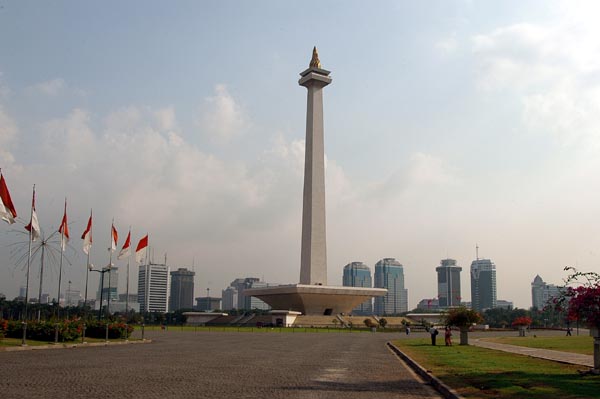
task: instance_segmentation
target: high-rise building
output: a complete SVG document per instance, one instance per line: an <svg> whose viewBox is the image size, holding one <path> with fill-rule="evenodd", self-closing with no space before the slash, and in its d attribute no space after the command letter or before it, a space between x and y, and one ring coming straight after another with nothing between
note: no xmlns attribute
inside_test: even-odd
<svg viewBox="0 0 600 399"><path fill-rule="evenodd" d="M238 293L235 288L231 286L222 291L222 310L227 311L234 310L232 309L237 309L238 303Z"/></svg>
<svg viewBox="0 0 600 399"><path fill-rule="evenodd" d="M169 310L173 311L181 309L193 309L194 293L194 280L195 272L190 271L186 268L179 268L178 270L170 272L171 279L170 288L170 297Z"/></svg>
<svg viewBox="0 0 600 399"><path fill-rule="evenodd" d="M221 310L221 298L215 297L196 297L196 309L200 311L208 311L208 312L217 310Z"/></svg>
<svg viewBox="0 0 600 399"><path fill-rule="evenodd" d="M255 297L243 294L245 290L251 288L260 288L269 287L268 283L260 281L260 279L255 277L250 277L246 278L238 278L231 282L230 286L237 291L237 309L247 309L245 310L256 309L267 310L271 308L263 301Z"/></svg>
<svg viewBox="0 0 600 399"><path fill-rule="evenodd" d="M375 298L375 313L379 315L386 315L397 314L408 311L408 291L405 287L403 265L394 258L384 258L376 263L375 268L375 288L383 288L387 289L387 295Z"/></svg>
<svg viewBox="0 0 600 399"><path fill-rule="evenodd" d="M531 284L532 298L532 307L539 309L543 309L552 299L560 296L559 286L554 285L545 283L542 278L538 274L536 276Z"/></svg>
<svg viewBox="0 0 600 399"><path fill-rule="evenodd" d="M362 262L351 262L344 267L343 272L343 286L371 288L372 286L372 280L370 268ZM352 310L352 313L358 315L369 315L373 313L372 299L369 299Z"/></svg>
<svg viewBox="0 0 600 399"><path fill-rule="evenodd" d="M456 264L456 260L452 259L442 259L440 265L436 269L437 274L438 292L439 307L444 308L460 306L461 300L461 290L460 273L463 269Z"/></svg>
<svg viewBox="0 0 600 399"><path fill-rule="evenodd" d="M168 312L169 267L163 264L150 264L144 265L140 265L138 277L138 302L140 305L140 312Z"/></svg>
<svg viewBox="0 0 600 399"><path fill-rule="evenodd" d="M488 309L494 309L497 305L496 276L496 268L494 263L488 259L478 259L473 261L470 268L471 280L471 303L472 309L477 311L482 312Z"/></svg>
<svg viewBox="0 0 600 399"><path fill-rule="evenodd" d="M99 301L101 297L103 301L108 301L109 295L110 292L110 301L118 301L119 298L118 293L118 266L111 266L110 271L106 273L102 273L98 285L97 298ZM102 283L104 285L102 288Z"/></svg>

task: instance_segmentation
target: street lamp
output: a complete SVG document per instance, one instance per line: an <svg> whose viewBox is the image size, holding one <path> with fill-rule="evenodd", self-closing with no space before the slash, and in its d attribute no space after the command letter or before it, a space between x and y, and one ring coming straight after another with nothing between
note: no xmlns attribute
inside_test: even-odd
<svg viewBox="0 0 600 399"><path fill-rule="evenodd" d="M104 268L100 270L92 268L94 267L90 263L89 267L89 271L101 273L101 294L99 307L98 320L102 319L101 318L102 310L103 299L104 281L104 275L106 272L110 272L113 265L111 264L108 265ZM110 292L108 294L110 297Z"/></svg>

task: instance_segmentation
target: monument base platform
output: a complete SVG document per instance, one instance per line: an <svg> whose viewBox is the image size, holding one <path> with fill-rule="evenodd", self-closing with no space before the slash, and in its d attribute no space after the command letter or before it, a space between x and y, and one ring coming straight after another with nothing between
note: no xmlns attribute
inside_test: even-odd
<svg viewBox="0 0 600 399"><path fill-rule="evenodd" d="M357 306L373 297L383 296L387 293L387 289L373 288L347 287L295 284L297 285L286 285L263 288L253 288L244 290L244 294L256 297L267 303L273 309L297 311L305 315L333 315L343 313L349 314Z"/></svg>

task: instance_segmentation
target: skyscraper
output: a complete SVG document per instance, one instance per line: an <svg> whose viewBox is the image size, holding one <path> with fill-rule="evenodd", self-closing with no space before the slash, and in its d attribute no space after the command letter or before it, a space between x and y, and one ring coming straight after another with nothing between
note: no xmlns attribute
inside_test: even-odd
<svg viewBox="0 0 600 399"><path fill-rule="evenodd" d="M375 313L379 315L392 314L396 314L408 311L408 291L405 287L404 280L403 265L393 258L385 258L376 263L375 268L375 288L384 288L388 290L385 296L375 297Z"/></svg>
<svg viewBox="0 0 600 399"><path fill-rule="evenodd" d="M471 279L471 293L472 309L481 312L487 309L491 309L497 307L496 276L496 268L494 263L488 259L477 259L472 262L470 269Z"/></svg>
<svg viewBox="0 0 600 399"><path fill-rule="evenodd" d="M463 269L456 264L456 260L452 259L442 259L440 265L436 269L437 275L439 308L445 308L459 306L461 301L461 290L460 273Z"/></svg>
<svg viewBox="0 0 600 399"><path fill-rule="evenodd" d="M181 309L193 309L194 291L194 280L195 272L190 271L186 268L179 268L178 270L170 272L171 280L171 284L169 310L173 311Z"/></svg>
<svg viewBox="0 0 600 399"><path fill-rule="evenodd" d="M542 278L537 274L532 283L531 282L532 300L532 306L538 309L543 309L548 303L553 298L557 298L560 294L559 287L555 285L545 283Z"/></svg>
<svg viewBox="0 0 600 399"><path fill-rule="evenodd" d="M227 311L238 308L238 293L236 288L230 286L223 290L222 291L222 310Z"/></svg>
<svg viewBox="0 0 600 399"><path fill-rule="evenodd" d="M168 312L169 267L163 264L152 264L140 265L138 277L138 302L140 305L140 312Z"/></svg>
<svg viewBox="0 0 600 399"><path fill-rule="evenodd" d="M343 272L343 286L355 287L372 288L372 283L371 272L368 266L361 262L351 262L344 267ZM373 313L372 298L355 307L352 311L353 314L362 315L369 315Z"/></svg>

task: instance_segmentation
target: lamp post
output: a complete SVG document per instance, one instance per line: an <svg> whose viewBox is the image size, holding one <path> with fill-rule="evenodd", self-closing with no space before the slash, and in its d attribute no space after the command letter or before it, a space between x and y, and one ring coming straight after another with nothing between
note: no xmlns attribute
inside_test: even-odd
<svg viewBox="0 0 600 399"><path fill-rule="evenodd" d="M93 265L89 265L89 271L101 273L101 294L99 307L98 320L102 319L101 318L102 312L103 299L104 283L104 275L106 272L110 272L112 267L112 264L108 264L105 268L99 270L97 269L93 269ZM110 296L110 291L109 294Z"/></svg>

